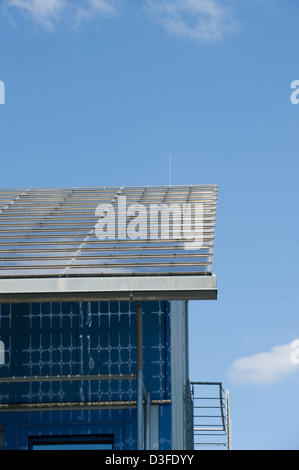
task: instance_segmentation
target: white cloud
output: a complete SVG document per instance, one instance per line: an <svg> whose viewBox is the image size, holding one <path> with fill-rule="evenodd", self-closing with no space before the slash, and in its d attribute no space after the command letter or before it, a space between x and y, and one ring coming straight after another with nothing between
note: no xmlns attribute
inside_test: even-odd
<svg viewBox="0 0 299 470"><path fill-rule="evenodd" d="M8 10L13 9L17 10L32 17L36 21L42 24L47 27L51 27L52 24L58 19L59 15L66 6L66 0L6 0L4 3L4 7Z"/></svg>
<svg viewBox="0 0 299 470"><path fill-rule="evenodd" d="M226 1L222 0L140 0L136 4L136 10L142 10L144 14L159 24L172 35L179 36L194 40L200 43L211 43L221 39L232 32L238 31L240 27L237 13L239 0ZM118 15L122 7L130 4L132 0L0 0L0 11L5 12L13 23L15 20L15 13L18 12L29 18L33 19L36 23L48 29L52 29L59 24L65 24L69 26L74 26L103 17L109 17Z"/></svg>
<svg viewBox="0 0 299 470"><path fill-rule="evenodd" d="M37 23L49 29L53 28L57 24L62 21L68 21L69 23L76 24L101 16L112 16L117 14L120 0L34 0L4 0L2 6L11 16L17 11L31 18Z"/></svg>
<svg viewBox="0 0 299 470"><path fill-rule="evenodd" d="M219 0L147 0L147 12L169 32L175 35L181 36L196 40L200 42L213 42L222 38L227 33L236 29L238 25L238 23L231 9L219 2Z"/></svg>
<svg viewBox="0 0 299 470"><path fill-rule="evenodd" d="M76 18L78 22L89 20L97 16L113 16L118 13L117 4L116 0L87 0L84 2L80 2L80 5L78 5L76 13Z"/></svg>
<svg viewBox="0 0 299 470"><path fill-rule="evenodd" d="M293 374L299 371L299 362L293 359L299 356L298 352L299 344L297 349L296 341L290 344L275 346L268 352L258 353L254 355L237 359L232 365L228 373L231 380L236 383L259 384L272 384L283 380Z"/></svg>

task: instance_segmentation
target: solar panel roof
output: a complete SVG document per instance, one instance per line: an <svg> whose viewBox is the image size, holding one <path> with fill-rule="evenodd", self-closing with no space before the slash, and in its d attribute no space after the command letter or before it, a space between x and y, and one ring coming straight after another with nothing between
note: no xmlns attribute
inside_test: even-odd
<svg viewBox="0 0 299 470"><path fill-rule="evenodd" d="M188 186L102 187L82 188L36 188L4 189L0 190L0 277L2 281L21 279L47 279L58 280L76 278L111 278L156 277L189 276L212 275L212 268L217 198L217 185L194 185ZM2 287L2 293L6 292L7 287ZM3 282L3 286L12 285Z"/></svg>

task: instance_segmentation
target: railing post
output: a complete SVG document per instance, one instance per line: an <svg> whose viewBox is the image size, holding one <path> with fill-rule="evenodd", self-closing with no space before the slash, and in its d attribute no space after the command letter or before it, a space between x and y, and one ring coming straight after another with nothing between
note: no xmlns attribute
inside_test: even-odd
<svg viewBox="0 0 299 470"><path fill-rule="evenodd" d="M146 450L150 450L150 431L151 427L150 420L150 412L151 406L150 399L151 401L150 392L147 392L146 395L146 421L145 440L145 448Z"/></svg>
<svg viewBox="0 0 299 470"><path fill-rule="evenodd" d="M139 301L138 303L136 313L137 347L137 450L144 450L144 427L143 404L143 330L142 307Z"/></svg>

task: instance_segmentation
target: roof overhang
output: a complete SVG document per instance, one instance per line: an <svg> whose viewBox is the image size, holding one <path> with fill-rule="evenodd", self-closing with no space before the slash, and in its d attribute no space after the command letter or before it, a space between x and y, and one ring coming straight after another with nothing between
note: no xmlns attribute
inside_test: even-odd
<svg viewBox="0 0 299 470"><path fill-rule="evenodd" d="M0 302L49 302L63 301L184 300L217 298L216 276L212 272L212 266L218 189L216 185L196 185L189 186L109 187L85 188L12 189L0 190Z"/></svg>
<svg viewBox="0 0 299 470"><path fill-rule="evenodd" d="M162 300L217 300L216 274L209 275L189 276L165 276L115 277L100 277L88 278L84 277L64 278L50 278L0 279L0 303L40 302L83 301L139 301Z"/></svg>

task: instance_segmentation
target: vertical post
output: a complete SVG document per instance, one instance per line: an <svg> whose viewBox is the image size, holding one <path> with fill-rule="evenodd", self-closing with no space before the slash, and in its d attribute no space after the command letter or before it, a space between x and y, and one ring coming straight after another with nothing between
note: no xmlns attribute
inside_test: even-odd
<svg viewBox="0 0 299 470"><path fill-rule="evenodd" d="M226 434L227 450L231 450L232 448L232 442L231 425L230 408L230 404L229 393L228 389L225 393L226 399Z"/></svg>
<svg viewBox="0 0 299 470"><path fill-rule="evenodd" d="M146 450L150 450L150 431L151 427L150 422L150 415L151 405L150 400L151 402L150 392L147 392L146 397L147 398L146 403L146 431L145 448Z"/></svg>
<svg viewBox="0 0 299 470"><path fill-rule="evenodd" d="M0 365L4 365L5 363L5 346L3 342L3 341L0 340Z"/></svg>
<svg viewBox="0 0 299 470"><path fill-rule="evenodd" d="M136 321L137 343L137 450L144 450L144 430L143 401L143 330L142 307L139 301L138 303L136 313Z"/></svg>

